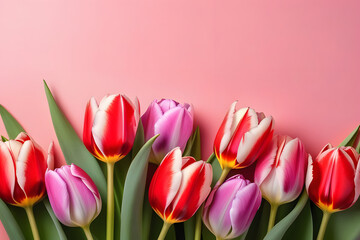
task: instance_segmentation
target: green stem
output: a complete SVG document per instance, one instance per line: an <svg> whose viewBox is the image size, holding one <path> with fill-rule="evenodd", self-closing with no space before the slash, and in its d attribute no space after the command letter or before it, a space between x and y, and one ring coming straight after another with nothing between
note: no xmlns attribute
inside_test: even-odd
<svg viewBox="0 0 360 240"><path fill-rule="evenodd" d="M115 162L108 162L107 165L107 219L106 238L108 240L113 240L114 238L114 186L114 166Z"/></svg>
<svg viewBox="0 0 360 240"><path fill-rule="evenodd" d="M319 232L317 238L317 240L323 240L324 238L325 233L327 225L331 215L332 214L326 211L323 211L323 216Z"/></svg>
<svg viewBox="0 0 360 240"><path fill-rule="evenodd" d="M198 211L197 210L195 221L195 233L194 240L201 240L201 233L202 219L201 219L202 217L204 206L205 203L203 203Z"/></svg>
<svg viewBox="0 0 360 240"><path fill-rule="evenodd" d="M158 238L158 240L164 240L167 233L171 225L171 223L164 221L164 223Z"/></svg>
<svg viewBox="0 0 360 240"><path fill-rule="evenodd" d="M231 170L231 168L225 167L224 167L222 171L221 175L216 184L214 188L217 187L219 187L225 180L228 174Z"/></svg>
<svg viewBox="0 0 360 240"><path fill-rule="evenodd" d="M90 225L88 225L82 228L87 238L87 240L93 240L93 237L90 230Z"/></svg>
<svg viewBox="0 0 360 240"><path fill-rule="evenodd" d="M29 206L24 208L27 214L28 218L31 228L33 235L34 240L40 240L40 238L38 230L35 219L33 211L33 206Z"/></svg>
<svg viewBox="0 0 360 240"><path fill-rule="evenodd" d="M270 203L271 208L270 213L270 215L268 225L268 231L266 232L269 232L273 227L275 223L276 214L278 209L279 204L274 204Z"/></svg>

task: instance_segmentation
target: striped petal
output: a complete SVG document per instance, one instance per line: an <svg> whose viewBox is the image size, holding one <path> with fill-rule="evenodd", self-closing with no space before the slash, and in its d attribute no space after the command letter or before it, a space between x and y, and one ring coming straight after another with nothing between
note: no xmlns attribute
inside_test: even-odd
<svg viewBox="0 0 360 240"><path fill-rule="evenodd" d="M83 133L83 140L84 144L88 149L90 152L94 152L93 145L94 145L94 141L92 135L92 128L95 115L98 110L98 105L95 99L95 98L92 97L87 104L85 112L84 124Z"/></svg>
<svg viewBox="0 0 360 240"><path fill-rule="evenodd" d="M15 187L15 166L14 161L8 147L6 143L0 141L0 198L7 202L8 203L15 203L13 198L13 194Z"/></svg>
<svg viewBox="0 0 360 240"><path fill-rule="evenodd" d="M180 148L176 148L168 153L163 160L154 175L151 182L149 189L149 202L152 207L161 217L165 217L165 211L173 200L180 187L182 179L182 175L181 171L182 165L182 154Z"/></svg>

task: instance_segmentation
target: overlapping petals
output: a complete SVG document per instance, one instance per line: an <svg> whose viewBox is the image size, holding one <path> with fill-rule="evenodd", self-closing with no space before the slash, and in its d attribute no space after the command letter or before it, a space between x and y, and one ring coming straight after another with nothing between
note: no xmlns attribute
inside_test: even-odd
<svg viewBox="0 0 360 240"><path fill-rule="evenodd" d="M212 180L212 170L211 165L203 161L195 161L195 159L191 157L183 157L180 148L176 148L167 154L156 171L152 179L149 190L149 200L150 204L156 213L165 221L171 223L186 221L188 219L194 214L206 198L208 195L211 189L210 185Z"/></svg>
<svg viewBox="0 0 360 240"><path fill-rule="evenodd" d="M20 133L15 140L11 140L4 142L0 142L0 197L6 202L13 205L23 207L31 206L40 200L45 195L45 172L48 166L47 158L49 160L49 165L53 167L52 144L49 150L49 158L45 151L33 140L25 133Z"/></svg>
<svg viewBox="0 0 360 240"><path fill-rule="evenodd" d="M328 212L334 212L344 210L350 207L355 203L359 196L360 191L359 164L359 154L351 147L333 147L328 143L321 151L314 161L309 157L308 169L306 179L306 189L311 200L321 209Z"/></svg>
<svg viewBox="0 0 360 240"><path fill-rule="evenodd" d="M145 140L148 140L155 135L160 134L158 138L152 147L152 156L149 160L159 165L166 154L174 148L179 146L182 152L185 148L186 144L193 130L193 107L186 103L182 104L170 99L163 99L161 100L154 100L141 118L144 128Z"/></svg>
<svg viewBox="0 0 360 240"><path fill-rule="evenodd" d="M243 108L236 111L236 101L231 106L231 107L217 133L214 144L214 150L222 168L226 167L233 169L238 169L246 167L252 164L271 140L273 133L273 120L271 116L267 117L262 113L257 113L254 109L248 108Z"/></svg>
<svg viewBox="0 0 360 240"><path fill-rule="evenodd" d="M297 138L293 139L288 136L275 136L269 146L257 161L255 172L255 183L260 187L263 197L271 203L279 205L295 200L300 194L304 185L307 162L307 155L304 147L301 141Z"/></svg>
<svg viewBox="0 0 360 240"><path fill-rule="evenodd" d="M137 98L134 105L125 95L110 95L104 97L98 105L95 99L91 98L87 105L85 115L83 137L84 144L91 153L97 158L105 162L115 162L121 159L129 153L133 145L140 116L140 111Z"/></svg>
<svg viewBox="0 0 360 240"><path fill-rule="evenodd" d="M79 227L84 227L89 225L99 214L101 210L101 199L96 186L90 177L80 168L73 164L71 165L66 165L53 171L51 170L47 171L45 177L46 183L46 187L51 205L57 218L65 225L72 227L78 226Z"/></svg>

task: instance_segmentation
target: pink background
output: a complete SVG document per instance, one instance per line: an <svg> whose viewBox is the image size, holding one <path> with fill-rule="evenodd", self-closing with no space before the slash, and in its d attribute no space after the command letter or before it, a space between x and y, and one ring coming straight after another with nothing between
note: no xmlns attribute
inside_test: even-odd
<svg viewBox="0 0 360 240"><path fill-rule="evenodd" d="M139 96L143 113L153 98L172 98L182 102L191 102L195 107L196 124L200 125L205 159L209 156L216 131L233 100L239 100L238 106L249 106L274 117L276 132L301 138L309 152L314 155L328 142L337 144L360 123L359 93L360 85L360 1L300 1L296 3L292 1L143 1L139 0L127 1L62 1L54 0L10 1L0 0L0 102L22 123L25 129L46 149L52 139L56 141L43 88L42 78L47 81L56 98L78 133L81 135L85 104L92 95L99 99L107 93L124 93L132 98ZM1 124L0 133L4 135L5 131ZM4 236L4 230L0 228L0 237Z"/></svg>

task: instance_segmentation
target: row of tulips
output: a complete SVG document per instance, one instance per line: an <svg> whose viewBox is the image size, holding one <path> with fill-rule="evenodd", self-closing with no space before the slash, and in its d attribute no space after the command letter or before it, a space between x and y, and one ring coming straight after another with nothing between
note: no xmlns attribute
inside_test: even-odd
<svg viewBox="0 0 360 240"><path fill-rule="evenodd" d="M152 102L141 118L138 99L133 102L123 95L111 95L103 98L99 104L93 98L88 102L85 113L83 143L92 155L107 165L107 206L106 239L114 239L114 165L131 152L140 120L144 128L145 141L159 134L153 145L148 161L157 166L148 188L148 200L155 213L162 218L164 223L158 239L164 239L170 226L175 223L187 221L196 213L210 231L219 239L233 239L246 232L251 224L263 198L270 202L271 210L268 226L268 232L273 228L278 207L298 198L304 186L310 198L323 212L323 221L319 230L318 239L323 239L327 223L331 214L351 207L359 198L359 155L353 147L333 147L329 144L323 148L314 161L307 153L301 141L297 138L274 135L274 122L271 116L267 117L251 108L243 108L236 110L236 101L232 104L219 129L214 142L214 152L223 172L212 190L213 169L210 163L182 154L193 131L193 106L166 99ZM47 193L54 213L62 224L72 227L81 227L88 239L93 239L89 225L100 213L102 205L101 197L95 184L85 171L73 164L54 169L54 160L52 143L47 153L32 139L26 133L21 133L14 139L0 141L0 198L9 204L25 208L35 240L40 239L32 209ZM256 162L254 183L239 174L228 177L230 170L246 168ZM200 239L198 230L194 239ZM197 222L196 227L202 226Z"/></svg>

